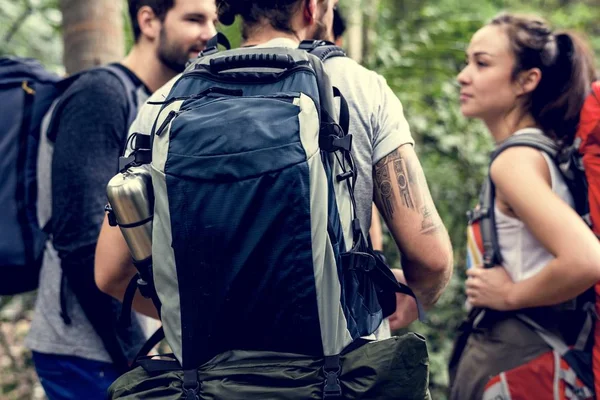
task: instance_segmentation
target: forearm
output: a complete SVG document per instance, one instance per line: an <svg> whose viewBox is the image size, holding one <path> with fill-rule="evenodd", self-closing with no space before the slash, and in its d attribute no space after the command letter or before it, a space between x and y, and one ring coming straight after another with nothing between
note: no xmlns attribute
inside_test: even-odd
<svg viewBox="0 0 600 400"><path fill-rule="evenodd" d="M576 265L567 265L559 259L555 259L549 263L538 273L531 277L513 284L507 295L507 303L512 310L527 308L556 305L572 299L576 297L595 284L597 279L593 274L589 274L584 268L580 268Z"/></svg>
<svg viewBox="0 0 600 400"><path fill-rule="evenodd" d="M369 232L369 237L370 235L372 245L374 250L383 251L383 240L382 227L379 214L377 209L374 204L372 207L372 215L371 224Z"/></svg>
<svg viewBox="0 0 600 400"><path fill-rule="evenodd" d="M429 253L430 257L423 257L412 259L404 254L402 258L402 265L408 286L412 289L422 305L426 308L431 308L438 300L447 286L451 278L453 271L453 259L451 251L443 250L439 249L437 256L434 251ZM448 240L448 247L450 245Z"/></svg>
<svg viewBox="0 0 600 400"><path fill-rule="evenodd" d="M123 302L127 288L132 279L137 275L137 270L133 264L123 265L121 272L118 276L113 276L112 279L108 280L96 277L97 284L100 290L122 302ZM147 316L157 319L159 319L157 311L151 299L144 298L138 291L134 298L132 306L134 310Z"/></svg>
<svg viewBox="0 0 600 400"><path fill-rule="evenodd" d="M95 281L100 290L122 302L124 298L127 288L133 277L137 276L137 270L133 263L128 247L118 227L111 227L108 223L106 217L100 233L96 249L95 264ZM158 319L158 314L151 299L146 299L137 292L133 302L133 309L145 315Z"/></svg>

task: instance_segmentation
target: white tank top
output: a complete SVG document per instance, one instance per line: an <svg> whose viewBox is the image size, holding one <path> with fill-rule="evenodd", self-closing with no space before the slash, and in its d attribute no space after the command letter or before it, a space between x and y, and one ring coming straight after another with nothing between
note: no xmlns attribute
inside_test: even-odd
<svg viewBox="0 0 600 400"><path fill-rule="evenodd" d="M537 273L555 257L536 239L522 221L504 214L495 205L495 215L499 246L503 261L503 265L514 282L529 278ZM564 201L572 207L574 207L573 199L565 182L558 168L553 161L546 153L542 152L550 171L552 190ZM514 134L529 133L543 134L541 130L528 128L517 132Z"/></svg>

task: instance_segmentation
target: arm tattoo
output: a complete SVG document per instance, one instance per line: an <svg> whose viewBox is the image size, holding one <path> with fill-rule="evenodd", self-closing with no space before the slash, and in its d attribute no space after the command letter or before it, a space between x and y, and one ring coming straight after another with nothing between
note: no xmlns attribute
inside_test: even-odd
<svg viewBox="0 0 600 400"><path fill-rule="evenodd" d="M394 211L394 195L390 176L389 171L387 167L387 163L380 162L375 166L376 172L376 184L379 188L379 195L381 199L383 209L382 212L389 218L393 217Z"/></svg>
<svg viewBox="0 0 600 400"><path fill-rule="evenodd" d="M400 204L409 210L416 211L422 216L421 234L431 234L437 232L440 226L434 206L426 185L425 176L418 165L414 165L414 161L407 157L403 157L397 149L375 165L375 173L377 196L381 199L382 212L386 219L391 219Z"/></svg>
<svg viewBox="0 0 600 400"><path fill-rule="evenodd" d="M402 159L398 153L394 153L397 154L397 158L393 159L394 173L395 171L398 186L403 203L407 208L411 209L415 209L415 203L409 186L410 182L406 164L404 159Z"/></svg>

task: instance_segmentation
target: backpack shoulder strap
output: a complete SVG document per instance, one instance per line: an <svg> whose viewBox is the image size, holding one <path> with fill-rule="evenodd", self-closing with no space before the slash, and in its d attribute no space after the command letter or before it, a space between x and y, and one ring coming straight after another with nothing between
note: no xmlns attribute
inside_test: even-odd
<svg viewBox="0 0 600 400"><path fill-rule="evenodd" d="M323 62L331 58L338 57L346 57L347 55L345 51L340 47L328 41L320 40L305 40L299 45L299 49L307 51L312 54L316 56Z"/></svg>
<svg viewBox="0 0 600 400"><path fill-rule="evenodd" d="M489 268L502 263L502 259L499 248L495 219L494 207L495 203L495 186L488 172L488 176L482 187L479 200L479 207L468 214L470 222L474 222L479 221L484 251L483 257L484 261L484 267ZM550 156L555 161L559 152L558 145L551 139L537 132L525 132L511 136L499 145L492 153L490 159L490 164L504 151L509 148L521 146L534 148L544 152Z"/></svg>
<svg viewBox="0 0 600 400"><path fill-rule="evenodd" d="M139 103L137 93L138 89L126 72L119 68L113 65L105 65L88 70L82 71L72 75L64 79L57 84L62 95L79 77L88 72L95 70L102 70L110 73L118 79L124 87L127 101L127 125L130 126L137 114L138 107ZM56 138L56 124L57 124L55 111L62 97L58 95L48 112L48 121L45 133L53 143Z"/></svg>
<svg viewBox="0 0 600 400"><path fill-rule="evenodd" d="M139 106L138 102L137 91L138 87L134 84L132 80L125 71L118 67L114 65L107 65L100 67L98 69L104 70L114 75L121 83L125 89L128 105L128 119L127 126L131 125L137 114L137 111Z"/></svg>
<svg viewBox="0 0 600 400"><path fill-rule="evenodd" d="M544 135L532 132L526 132L516 135L511 136L503 142L492 152L490 164L505 150L511 147L531 147L544 152L549 155L552 159L556 158L559 152L559 147L553 140Z"/></svg>

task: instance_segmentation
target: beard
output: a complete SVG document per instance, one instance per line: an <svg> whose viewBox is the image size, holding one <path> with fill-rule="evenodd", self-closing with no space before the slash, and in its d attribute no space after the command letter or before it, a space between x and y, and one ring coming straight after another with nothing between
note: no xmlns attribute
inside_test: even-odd
<svg viewBox="0 0 600 400"><path fill-rule="evenodd" d="M319 20L316 24L315 29L312 35L312 40L323 40L332 41L332 40L331 30L321 21L323 20Z"/></svg>
<svg viewBox="0 0 600 400"><path fill-rule="evenodd" d="M160 34L160 43L157 51L158 53L158 59L166 66L177 73L183 72L189 60L189 54L192 50L182 50L181 46L176 46L178 44L170 41L165 29L163 27Z"/></svg>
<svg viewBox="0 0 600 400"><path fill-rule="evenodd" d="M314 29L310 38L308 39L317 40L322 40L333 41L333 27L329 26L325 23L328 4L330 0L328 1L324 1L320 3L321 17L316 21Z"/></svg>

